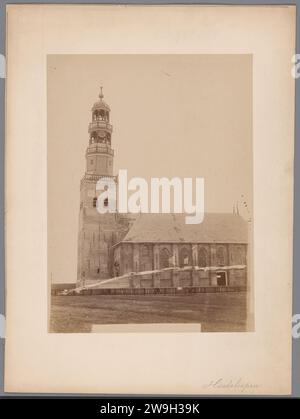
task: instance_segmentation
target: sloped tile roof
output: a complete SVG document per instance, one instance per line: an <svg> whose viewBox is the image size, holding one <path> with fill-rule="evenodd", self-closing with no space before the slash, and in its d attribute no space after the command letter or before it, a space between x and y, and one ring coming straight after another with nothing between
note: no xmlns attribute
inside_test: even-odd
<svg viewBox="0 0 300 419"><path fill-rule="evenodd" d="M193 225L185 223L185 214L140 214L135 221L122 242L137 242L141 243L152 242L169 242L212 243L247 243L247 233L248 229L247 222L241 216L227 213L205 213L204 219L202 223Z"/></svg>

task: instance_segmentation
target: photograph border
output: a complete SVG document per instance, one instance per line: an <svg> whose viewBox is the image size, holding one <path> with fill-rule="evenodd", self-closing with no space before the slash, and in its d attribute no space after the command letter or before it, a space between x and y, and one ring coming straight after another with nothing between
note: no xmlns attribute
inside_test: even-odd
<svg viewBox="0 0 300 419"><path fill-rule="evenodd" d="M0 277L0 313L5 314L5 286L4 282L5 272L4 259L5 261L4 236L4 163L5 105L5 78L0 78L0 88L1 102L0 114L1 138L0 145L1 165L2 169L1 172L0 193L1 197L0 254L0 264L1 268ZM300 92L299 81L296 81L296 101L295 124L295 158L294 181L294 255L299 254L300 250L300 167L300 150L297 138L299 142L300 132L299 124L300 118L300 109L299 105L300 97ZM149 1L89 1L88 4L109 4L166 5L168 4L173 5L178 4L187 5L191 4L208 5L295 5L300 6L300 0L287 2L283 1L246 1L248 2L236 1L229 2L223 1ZM300 397L300 339L293 339L293 374L292 397ZM300 272L300 263L299 258L294 257L293 268L293 314L300 313L300 284L299 280ZM0 15L1 29L1 53L5 56L5 47L6 43L5 34L5 7L9 4L41 4L44 2L34 1L1 1ZM4 355L5 339L1 338L0 345L0 397L9 395L13 396L21 393L3 393ZM299 27L300 23L300 19L297 6L296 51L298 51L300 38ZM79 1L51 1L44 4L83 4ZM22 396L36 396L38 393L22 393ZM43 396L52 395L61 396L61 393L43 393ZM66 393L70 396L80 397L79 393ZM88 394L82 394L82 396L88 396ZM198 397L205 397L204 394Z"/></svg>

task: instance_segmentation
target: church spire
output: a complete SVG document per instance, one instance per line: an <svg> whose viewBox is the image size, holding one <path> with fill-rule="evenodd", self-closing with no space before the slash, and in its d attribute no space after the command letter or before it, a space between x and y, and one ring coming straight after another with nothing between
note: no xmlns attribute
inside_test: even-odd
<svg viewBox="0 0 300 419"><path fill-rule="evenodd" d="M91 122L89 124L89 144L86 153L87 164L86 175L97 176L95 175L109 176L113 176L113 157L114 153L111 147L111 139L113 127L110 123L110 106L102 99L104 98L103 91L103 86L100 86L99 101L95 102L91 110L92 114Z"/></svg>

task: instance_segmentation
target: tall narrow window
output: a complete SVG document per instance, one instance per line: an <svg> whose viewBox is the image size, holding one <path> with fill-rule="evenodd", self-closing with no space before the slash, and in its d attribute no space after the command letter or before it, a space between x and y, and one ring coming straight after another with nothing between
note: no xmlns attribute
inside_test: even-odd
<svg viewBox="0 0 300 419"><path fill-rule="evenodd" d="M200 248L198 256L198 262L200 267L206 267L208 264L208 257L207 252L205 248Z"/></svg>
<svg viewBox="0 0 300 419"><path fill-rule="evenodd" d="M143 245L142 248L142 256L148 256L149 254L149 250L147 245Z"/></svg>
<svg viewBox="0 0 300 419"><path fill-rule="evenodd" d="M105 198L104 201L104 206L107 207L108 205L108 198Z"/></svg>
<svg viewBox="0 0 300 419"><path fill-rule="evenodd" d="M169 265L170 254L168 250L169 249L164 248L160 250L159 258L160 264L160 269L166 268L170 266Z"/></svg>
<svg viewBox="0 0 300 419"><path fill-rule="evenodd" d="M181 267L188 266L189 264L189 253L188 249L184 248L182 250L181 248L180 255L180 265Z"/></svg>
<svg viewBox="0 0 300 419"><path fill-rule="evenodd" d="M242 248L240 247L238 247L237 250L237 264L243 265L242 264L244 263L243 252Z"/></svg>
<svg viewBox="0 0 300 419"><path fill-rule="evenodd" d="M223 247L219 247L217 251L217 264L220 266L224 266L225 264L225 254L224 249Z"/></svg>
<svg viewBox="0 0 300 419"><path fill-rule="evenodd" d="M94 197L93 200L93 207L96 207L97 205L97 197Z"/></svg>

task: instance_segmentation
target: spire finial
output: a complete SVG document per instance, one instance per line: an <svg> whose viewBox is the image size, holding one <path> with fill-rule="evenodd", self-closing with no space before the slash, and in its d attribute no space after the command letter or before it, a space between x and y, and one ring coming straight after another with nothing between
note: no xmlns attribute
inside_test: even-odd
<svg viewBox="0 0 300 419"><path fill-rule="evenodd" d="M99 98L102 100L104 98L103 91L103 86L100 86L100 91Z"/></svg>

